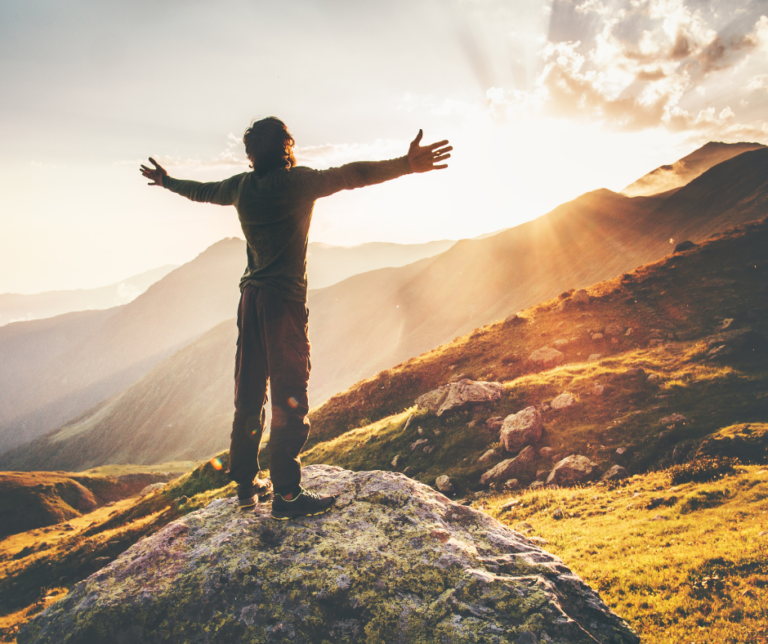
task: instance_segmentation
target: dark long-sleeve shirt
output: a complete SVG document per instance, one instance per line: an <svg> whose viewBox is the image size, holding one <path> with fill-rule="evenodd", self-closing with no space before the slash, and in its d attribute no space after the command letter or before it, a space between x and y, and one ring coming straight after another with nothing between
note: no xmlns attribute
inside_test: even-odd
<svg viewBox="0 0 768 644"><path fill-rule="evenodd" d="M341 191L381 183L411 172L407 156L392 160L373 162L357 162L321 171L303 167L274 171L262 176L249 171L219 182L205 183L175 179L167 176L163 178L163 187L195 201L235 206L247 244L247 267L240 281L240 288L249 283L277 292L287 300L306 302L307 283L306 260L309 229L315 200Z"/></svg>

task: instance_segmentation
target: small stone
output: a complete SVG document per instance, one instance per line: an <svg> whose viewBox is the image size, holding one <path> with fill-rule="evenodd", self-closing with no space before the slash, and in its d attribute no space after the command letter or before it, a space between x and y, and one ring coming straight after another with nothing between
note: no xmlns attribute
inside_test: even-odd
<svg viewBox="0 0 768 644"><path fill-rule="evenodd" d="M451 382L425 394L416 399L416 404L421 408L425 408L439 416L451 411L463 410L474 405L500 400L504 387L500 382L488 382L474 381L467 379L461 379L457 378L456 382Z"/></svg>
<svg viewBox="0 0 768 644"><path fill-rule="evenodd" d="M684 416L678 413L674 413L661 419L660 424L665 426L674 425L679 423L683 423L688 422L688 419Z"/></svg>
<svg viewBox="0 0 768 644"><path fill-rule="evenodd" d="M619 343L618 339L614 337L612 337L611 340L611 344L616 345L620 344Z"/></svg>
<svg viewBox="0 0 768 644"><path fill-rule="evenodd" d="M551 368L563 363L565 359L565 355L558 350L548 347L543 347L531 353L528 359L537 367L547 369Z"/></svg>
<svg viewBox="0 0 768 644"><path fill-rule="evenodd" d="M592 335L591 339L594 341L602 340L604 336L603 335L602 333L596 333Z"/></svg>
<svg viewBox="0 0 768 644"><path fill-rule="evenodd" d="M525 445L537 442L540 439L542 431L542 421L540 412L534 406L530 406L514 414L511 414L505 418L500 432L500 439L507 452L514 452L520 449Z"/></svg>
<svg viewBox="0 0 768 644"><path fill-rule="evenodd" d="M610 481L623 479L628 477L629 475L626 469L619 465L614 465L602 475L601 479Z"/></svg>
<svg viewBox="0 0 768 644"><path fill-rule="evenodd" d="M572 296L571 301L576 304L589 304L590 298L586 290L582 289L578 289Z"/></svg>
<svg viewBox="0 0 768 644"><path fill-rule="evenodd" d="M408 466L403 470L402 474L408 477L411 477L415 472L414 468L410 467L412 466Z"/></svg>
<svg viewBox="0 0 768 644"><path fill-rule="evenodd" d="M645 377L645 370L641 367L631 367L625 371L625 376L630 377Z"/></svg>
<svg viewBox="0 0 768 644"><path fill-rule="evenodd" d="M439 491L446 495L454 493L454 487L448 475L442 475L438 477L437 476L435 484Z"/></svg>
<svg viewBox="0 0 768 644"><path fill-rule="evenodd" d="M486 485L507 480L525 469L535 458L535 451L531 446L527 446L515 458L504 460L483 474L480 479L480 485Z"/></svg>
<svg viewBox="0 0 768 644"><path fill-rule="evenodd" d="M602 354L596 353L592 353L594 354L590 354L588 358L588 362L596 362L600 360L602 356Z"/></svg>
<svg viewBox="0 0 768 644"><path fill-rule="evenodd" d="M547 403L546 402L541 404L541 411L543 412L547 412L551 410L551 406Z"/></svg>
<svg viewBox="0 0 768 644"><path fill-rule="evenodd" d="M554 510L553 515L553 519L558 520L559 520L563 519L564 515L564 514L561 508L558 508Z"/></svg>
<svg viewBox="0 0 768 644"><path fill-rule="evenodd" d="M570 340L566 338L563 338L556 340L551 344L555 347L559 349L560 348L566 346L570 343Z"/></svg>
<svg viewBox="0 0 768 644"><path fill-rule="evenodd" d="M627 448L622 446L623 447L618 447L616 450L616 454L620 455L624 455L627 451Z"/></svg>
<svg viewBox="0 0 768 644"><path fill-rule="evenodd" d="M485 425L489 430L496 431L500 430L504 422L504 418L501 416L497 416L486 419Z"/></svg>
<svg viewBox="0 0 768 644"><path fill-rule="evenodd" d="M419 439L412 443L410 446L411 451L414 451L424 444L428 443L428 439Z"/></svg>
<svg viewBox="0 0 768 644"><path fill-rule="evenodd" d="M401 461L401 455L398 454L393 458L391 462L391 467L396 468L400 465Z"/></svg>
<svg viewBox="0 0 768 644"><path fill-rule="evenodd" d="M621 334L621 329L618 325L612 324L608 325L605 329L605 334L608 335L613 336L617 336Z"/></svg>
<svg viewBox="0 0 768 644"><path fill-rule="evenodd" d="M652 384L658 384L660 380L660 378L658 374L652 373L654 374L650 374L646 380L647 383Z"/></svg>
<svg viewBox="0 0 768 644"><path fill-rule="evenodd" d="M632 335L633 331L633 330L631 327L627 329L625 333L625 336L629 336Z"/></svg>
<svg viewBox="0 0 768 644"><path fill-rule="evenodd" d="M760 531L762 532L758 533L758 537L759 535L760 537L768 535L768 531Z"/></svg>
<svg viewBox="0 0 768 644"><path fill-rule="evenodd" d="M417 429L418 434L419 436L423 436L424 434L424 430L420 425Z"/></svg>
<svg viewBox="0 0 768 644"><path fill-rule="evenodd" d="M595 384L591 389L590 391L591 395L596 396L602 396L605 390L604 386L599 384Z"/></svg>
<svg viewBox="0 0 768 644"><path fill-rule="evenodd" d="M509 479L503 484L503 488L507 490L513 490L518 488L519 486L519 480L515 478L511 478L513 479Z"/></svg>
<svg viewBox="0 0 768 644"><path fill-rule="evenodd" d="M467 428L471 429L475 427L477 421L475 420L473 420L467 423Z"/></svg>
<svg viewBox="0 0 768 644"><path fill-rule="evenodd" d="M485 462L489 460L498 454L497 448L493 448L488 450L478 458L477 463Z"/></svg>
<svg viewBox="0 0 768 644"><path fill-rule="evenodd" d="M554 450L550 447L544 447L539 450L539 456L542 458L550 459L554 452Z"/></svg>
<svg viewBox="0 0 768 644"><path fill-rule="evenodd" d="M528 537L529 540L537 544L538 545L545 545L549 543L548 540L545 539L541 537L535 536L531 536L533 537Z"/></svg>
<svg viewBox="0 0 768 644"><path fill-rule="evenodd" d="M549 475L546 482L547 484L564 485L570 485L588 481L594 479L597 475L597 464L585 456L579 455L571 455L559 461Z"/></svg>
<svg viewBox="0 0 768 644"><path fill-rule="evenodd" d="M534 481L530 484L529 489L533 490L540 489L544 487L544 482L539 480L535 480L537 481Z"/></svg>
<svg viewBox="0 0 768 644"><path fill-rule="evenodd" d="M562 410L570 408L576 406L576 401L574 397L569 393L563 392L552 401L551 405L553 410Z"/></svg>
<svg viewBox="0 0 768 644"><path fill-rule="evenodd" d="M433 445L428 445L423 448L423 452L426 454L430 454L435 448L435 446Z"/></svg>

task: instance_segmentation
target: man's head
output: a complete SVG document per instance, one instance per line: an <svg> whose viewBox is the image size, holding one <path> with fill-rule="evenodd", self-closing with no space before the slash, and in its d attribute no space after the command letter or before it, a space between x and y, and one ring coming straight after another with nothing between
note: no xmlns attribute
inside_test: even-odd
<svg viewBox="0 0 768 644"><path fill-rule="evenodd" d="M245 132L243 138L247 155L255 172L261 175L277 169L289 169L296 165L293 149L295 142L285 124L280 120L274 117L268 117L252 123Z"/></svg>

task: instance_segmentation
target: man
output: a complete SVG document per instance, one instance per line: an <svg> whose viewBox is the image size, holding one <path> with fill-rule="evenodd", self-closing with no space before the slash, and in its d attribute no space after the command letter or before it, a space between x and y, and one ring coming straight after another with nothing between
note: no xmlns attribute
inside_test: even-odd
<svg viewBox="0 0 768 644"><path fill-rule="evenodd" d="M256 478L259 471L259 449L264 427L268 382L272 397L272 417L269 443L271 480L274 487L272 517L280 519L321 514L329 510L336 498L320 496L301 487L301 462L299 456L309 434L307 389L310 369L308 326L306 258L309 228L315 200L345 190L381 183L410 173L444 169L452 147L445 141L421 147L422 130L410 145L407 156L387 161L353 163L322 171L297 166L293 152L295 142L284 123L273 116L253 123L242 137L252 170L220 182L204 183L171 178L151 157L152 168L142 165L139 171L155 186L161 186L195 201L235 206L247 244L247 267L240 281L241 297L238 312L238 337L235 370L235 412L231 437L229 475L238 485L237 496L242 509L256 505L256 497L268 498L272 485Z"/></svg>

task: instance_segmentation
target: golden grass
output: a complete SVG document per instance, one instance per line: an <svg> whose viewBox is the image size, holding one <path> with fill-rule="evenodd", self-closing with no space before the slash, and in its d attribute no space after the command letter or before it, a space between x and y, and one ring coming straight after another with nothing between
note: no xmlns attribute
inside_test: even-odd
<svg viewBox="0 0 768 644"><path fill-rule="evenodd" d="M623 485L527 491L518 496L493 496L476 504L503 522L547 541L542 547L556 555L600 594L606 603L633 626L647 644L688 643L756 643L768 640L768 470L758 466L739 467L737 474L712 482L670 486L668 475L662 471L634 477ZM509 511L501 507L513 499L519 502ZM653 499L665 499L657 508L648 507ZM559 508L565 517L557 521L552 514Z"/></svg>

